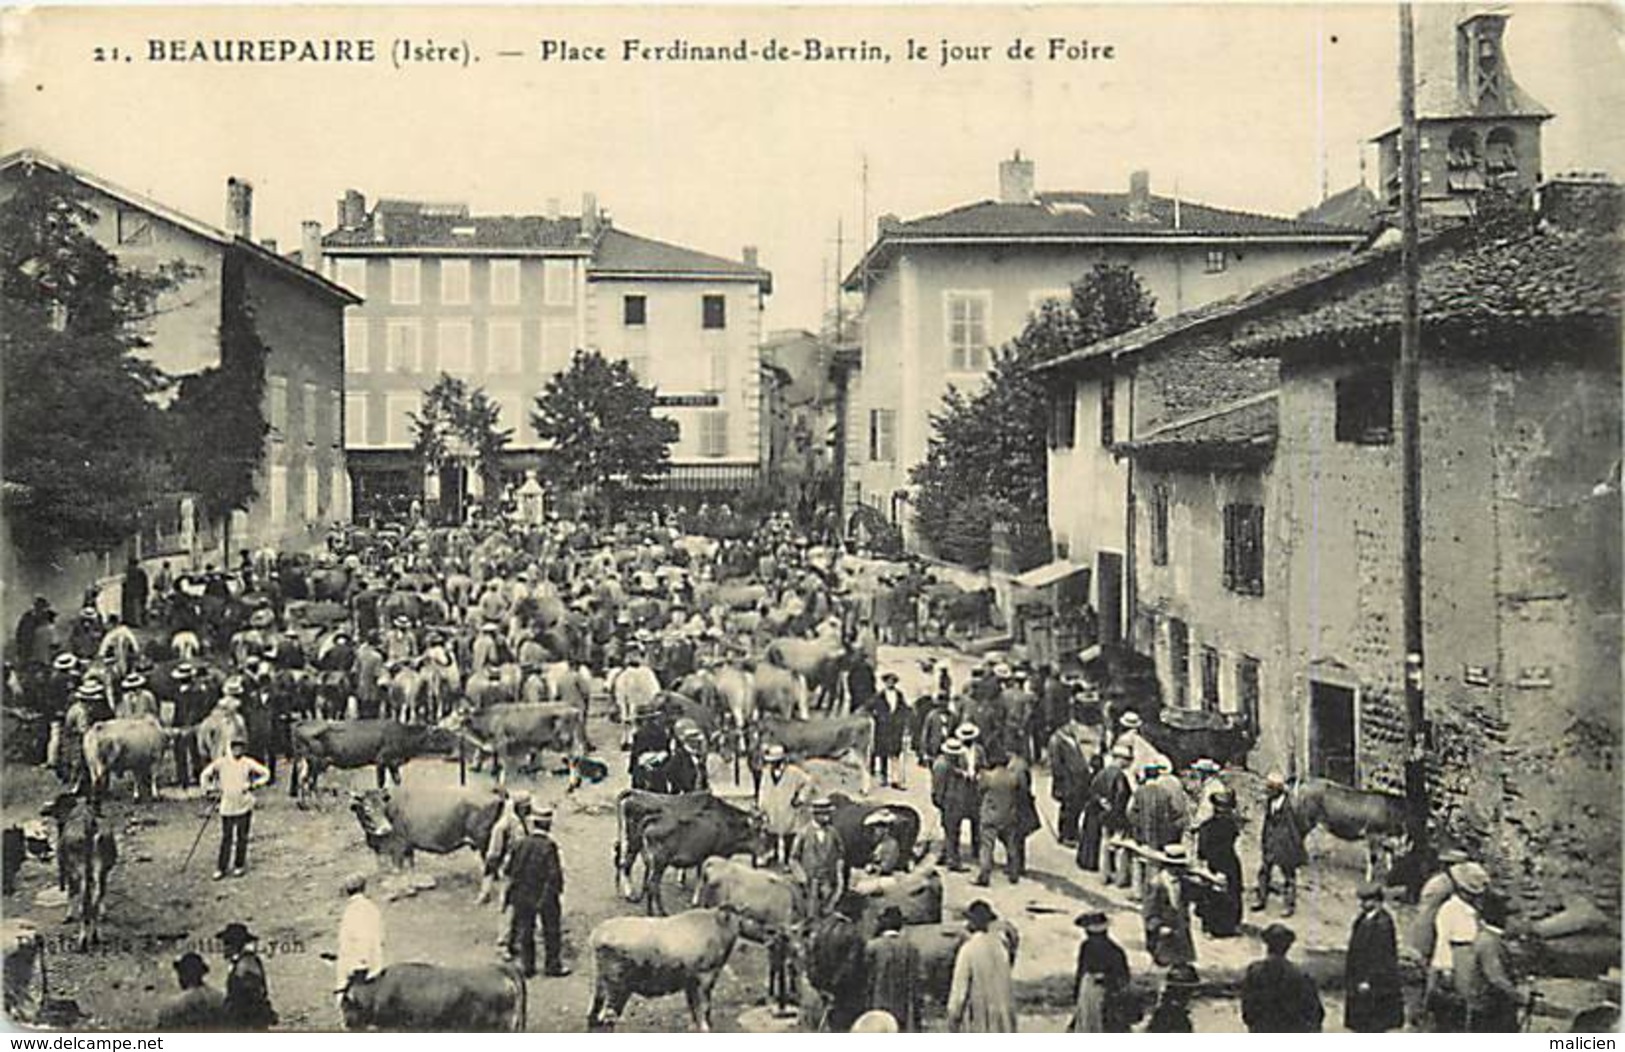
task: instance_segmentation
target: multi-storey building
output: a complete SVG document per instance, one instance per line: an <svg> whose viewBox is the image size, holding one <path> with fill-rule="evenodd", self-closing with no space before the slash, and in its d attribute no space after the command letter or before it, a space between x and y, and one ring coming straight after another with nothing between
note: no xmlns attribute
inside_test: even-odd
<svg viewBox="0 0 1625 1052"><path fill-rule="evenodd" d="M760 313L772 279L747 248L744 261L727 260L617 230L589 193L579 216L561 216L553 205L543 215L473 215L465 205L380 200L369 210L361 193L351 190L338 203L338 226L313 246L331 278L367 299L345 316L349 446L359 506L370 510L420 493L423 485L410 452L414 439L411 417L421 406L422 393L444 372L484 389L501 408L501 425L513 430L507 466L517 473L544 454L529 419L532 402L551 376L567 367L576 349L592 349L628 361L640 378L658 388L663 411L681 427L670 484L697 488L733 486L754 476L759 459L758 424ZM306 240L314 241L320 227L306 223Z"/></svg>
<svg viewBox="0 0 1625 1052"><path fill-rule="evenodd" d="M32 166L51 169L77 182L95 219L89 232L126 267L149 270L176 260L192 266L193 276L161 297L150 323L148 357L167 374L178 378L220 364L220 321L229 297L239 297L251 307L257 331L267 347L265 409L271 430L253 505L231 517L230 541L232 549L266 546L294 549L322 542L328 527L349 517L349 493L344 444L343 310L360 299L277 251L274 243L253 241L252 185L235 177L227 183L225 228L217 227L39 152L26 149L0 160L0 194ZM128 553L144 559L170 558L181 564L223 561L224 523L207 523L188 496L179 493L153 509L148 526L121 551L110 553L94 567L76 559L65 574L59 567L32 568L8 567L8 595L25 595L34 586L50 598L73 603L87 579L113 572Z"/></svg>

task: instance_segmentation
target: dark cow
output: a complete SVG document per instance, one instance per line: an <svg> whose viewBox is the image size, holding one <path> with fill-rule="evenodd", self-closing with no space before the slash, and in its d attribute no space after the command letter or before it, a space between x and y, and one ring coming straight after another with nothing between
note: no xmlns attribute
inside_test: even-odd
<svg viewBox="0 0 1625 1052"><path fill-rule="evenodd" d="M848 892L849 901L858 908L849 913L856 918L865 937L874 935L881 911L891 906L898 907L906 924L933 924L942 921L944 894L941 873L932 869L919 872L882 877L855 876Z"/></svg>
<svg viewBox="0 0 1625 1052"><path fill-rule="evenodd" d="M1163 753L1182 771L1199 758L1208 758L1226 766L1245 766L1248 755L1256 742L1256 734L1244 726L1231 726L1223 714L1165 708L1159 711L1153 706L1141 706L1140 713L1144 719L1141 734L1150 744Z"/></svg>
<svg viewBox="0 0 1625 1052"><path fill-rule="evenodd" d="M448 717L443 726L470 739L481 751L494 756L499 779L505 778L506 769L517 757L524 756L533 769L537 752L550 751L562 753L569 765L571 791L580 784L579 761L592 746L586 736L584 717L578 706L557 702L499 703L478 711L465 709Z"/></svg>
<svg viewBox="0 0 1625 1052"><path fill-rule="evenodd" d="M417 962L388 965L372 978L352 978L341 997L345 1029L415 1032L523 1032L526 1022L526 990L524 978L509 965L490 965L460 968Z"/></svg>
<svg viewBox="0 0 1625 1052"><path fill-rule="evenodd" d="M293 775L290 784L290 795L300 799L316 789L320 774L329 767L349 770L375 764L377 787L383 788L388 774L397 786L401 784L400 768L407 761L427 751L433 728L407 725L391 719L329 720L302 720L292 728Z"/></svg>
<svg viewBox="0 0 1625 1052"><path fill-rule="evenodd" d="M63 793L42 809L42 817L55 820L57 833L56 851L59 867L59 876L65 883L70 903L69 921L77 917L80 922L78 942L81 949L87 948L99 938L99 925L110 873L118 861L118 851L114 831L104 826L97 809L71 794Z"/></svg>
<svg viewBox="0 0 1625 1052"><path fill-rule="evenodd" d="M618 880L625 894L630 889L630 875L635 859L641 854L646 865L642 893L647 912L665 914L659 885L666 868L694 869L710 857L750 854L753 864L761 851L761 816L732 805L709 793L669 795L629 789L617 795L618 838L615 853Z"/></svg>
<svg viewBox="0 0 1625 1052"><path fill-rule="evenodd" d="M873 754L875 726L873 718L865 713L847 716L800 721L760 715L754 727L755 744L751 751L751 767L759 789L762 762L761 755L767 744L776 743L782 746L793 760L816 758L842 760L859 765L862 793L866 796L871 786L871 759Z"/></svg>
<svg viewBox="0 0 1625 1052"><path fill-rule="evenodd" d="M156 717L149 715L102 721L91 726L83 737L82 746L93 792L99 796L108 792L113 774L128 773L133 777L135 794L137 800L150 800L156 795L155 773L168 741L165 730Z"/></svg>
<svg viewBox="0 0 1625 1052"><path fill-rule="evenodd" d="M351 811L355 814L370 848L389 859L398 868L415 864L416 850L437 854L450 854L465 846L482 855L488 846L490 834L502 810L504 798L493 791L472 788L438 787L394 790L372 790L352 795Z"/></svg>
<svg viewBox="0 0 1625 1052"><path fill-rule="evenodd" d="M1386 873L1391 859L1401 848L1407 829L1406 800L1402 797L1385 793L1353 789L1324 779L1309 778L1294 789L1293 801L1306 829L1322 828L1336 838L1347 841L1365 841L1367 849L1367 880Z"/></svg>
<svg viewBox="0 0 1625 1052"><path fill-rule="evenodd" d="M649 998L684 992L696 1031L709 1031L710 995L723 967L727 964L740 933L740 919L731 909L693 909L673 917L612 917L595 926L589 939L595 962L595 991L587 1022L591 1030L613 1025L633 993Z"/></svg>
<svg viewBox="0 0 1625 1052"><path fill-rule="evenodd" d="M948 923L910 926L903 928L903 937L908 939L920 953L920 978L923 990L938 1006L945 1007L950 993L953 970L958 951L970 935L963 923ZM990 930L998 933L1004 940L1013 964L1019 948L1019 931L1003 918L993 922Z"/></svg>
<svg viewBox="0 0 1625 1052"><path fill-rule="evenodd" d="M909 805L865 803L856 802L843 793L834 793L830 798L834 805L833 826L841 840L848 866L862 868L871 857L881 834L879 826L864 823L870 816L882 812L889 812L896 820L890 825L898 840L904 869L911 864L921 825L919 813Z"/></svg>

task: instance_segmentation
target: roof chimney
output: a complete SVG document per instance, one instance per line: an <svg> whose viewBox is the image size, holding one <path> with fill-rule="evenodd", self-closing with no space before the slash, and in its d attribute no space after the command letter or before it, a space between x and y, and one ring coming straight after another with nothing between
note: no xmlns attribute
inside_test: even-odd
<svg viewBox="0 0 1625 1052"><path fill-rule="evenodd" d="M373 241L380 243L387 242L387 226L385 208L375 204L371 214L371 231Z"/></svg>
<svg viewBox="0 0 1625 1052"><path fill-rule="evenodd" d="M366 199L362 193L353 189L347 189L341 202L340 227L344 229L360 229L366 222Z"/></svg>
<svg viewBox="0 0 1625 1052"><path fill-rule="evenodd" d="M314 220L308 220L301 223L301 264L307 269L319 271L322 263L321 252L321 224Z"/></svg>
<svg viewBox="0 0 1625 1052"><path fill-rule="evenodd" d="M999 202L1006 204L1032 204L1035 199L1034 188L1035 170L1033 161L1023 159L1018 149L1011 159L1001 162L999 166Z"/></svg>
<svg viewBox="0 0 1625 1052"><path fill-rule="evenodd" d="M901 225L901 220L896 214L887 213L878 217L877 224L877 238L894 231Z"/></svg>
<svg viewBox="0 0 1625 1052"><path fill-rule="evenodd" d="M1152 219L1150 204L1150 176L1147 170L1137 170L1131 173L1126 212L1126 217L1131 221L1143 222Z"/></svg>
<svg viewBox="0 0 1625 1052"><path fill-rule="evenodd" d="M600 224L600 217L595 192L583 192L581 204L581 225L582 233L588 237L596 237Z"/></svg>
<svg viewBox="0 0 1625 1052"><path fill-rule="evenodd" d="M560 203L558 198L554 197L546 198L544 216L549 221L558 221L560 213Z"/></svg>
<svg viewBox="0 0 1625 1052"><path fill-rule="evenodd" d="M742 258L745 264L754 268L759 266L758 248L754 245L747 245L742 247Z"/></svg>
<svg viewBox="0 0 1625 1052"><path fill-rule="evenodd" d="M227 189L226 227L229 232L236 236L248 239L252 239L252 184L234 176L227 179Z"/></svg>

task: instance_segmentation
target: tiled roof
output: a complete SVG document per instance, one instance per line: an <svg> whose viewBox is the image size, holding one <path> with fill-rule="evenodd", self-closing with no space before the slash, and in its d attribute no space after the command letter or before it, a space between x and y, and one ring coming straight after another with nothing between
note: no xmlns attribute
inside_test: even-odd
<svg viewBox="0 0 1625 1052"><path fill-rule="evenodd" d="M591 243L583 238L580 217L549 218L532 215L485 215L449 214L444 211L422 211L422 206L407 202L380 202L362 227L334 230L323 237L324 248L362 247L383 247L437 249L495 249L576 251L585 252ZM374 224L381 214L384 238L376 238Z"/></svg>
<svg viewBox="0 0 1625 1052"><path fill-rule="evenodd" d="M1255 462L1268 457L1273 450L1278 430L1278 409L1276 392L1272 392L1165 425L1132 441L1118 444L1118 448L1140 459L1171 463L1200 461L1227 463Z"/></svg>
<svg viewBox="0 0 1625 1052"><path fill-rule="evenodd" d="M1423 259L1419 292L1423 327L1513 325L1576 321L1617 322L1625 303L1622 282L1624 255L1620 236L1543 227L1498 240L1465 240ZM1328 291L1306 310L1277 312L1245 325L1232 346L1242 353L1275 355L1294 345L1335 336L1376 335L1399 327L1402 288L1390 268L1379 280Z"/></svg>
<svg viewBox="0 0 1625 1052"><path fill-rule="evenodd" d="M617 274L653 274L753 280L771 288L771 273L759 267L610 228L602 234L589 268L591 276L611 276Z"/></svg>

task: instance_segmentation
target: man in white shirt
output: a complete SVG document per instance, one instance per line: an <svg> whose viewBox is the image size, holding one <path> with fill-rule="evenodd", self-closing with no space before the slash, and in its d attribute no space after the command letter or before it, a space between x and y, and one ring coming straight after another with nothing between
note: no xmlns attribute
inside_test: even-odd
<svg viewBox="0 0 1625 1052"><path fill-rule="evenodd" d="M228 754L213 761L201 773L200 780L205 790L219 793L219 811L222 821L222 834L214 880L222 879L229 869L235 877L245 873L248 837L254 805L253 790L269 782L270 774L266 767L245 754L246 742L240 737L234 737L230 742Z"/></svg>
<svg viewBox="0 0 1625 1052"><path fill-rule="evenodd" d="M342 892L349 897L340 923L335 969L335 991L341 1006L345 990L355 978L372 978L383 968L383 926L380 912L376 904L366 895L367 879L364 874L356 873L347 877L342 884Z"/></svg>
<svg viewBox="0 0 1625 1052"><path fill-rule="evenodd" d="M1470 960L1480 924L1478 905L1490 884L1488 872L1476 862L1463 862L1451 867L1450 874L1456 892L1441 905L1434 921L1434 946L1430 963L1425 1004L1427 1008L1430 1030L1437 1032L1462 1032L1465 1027L1465 1007L1456 977Z"/></svg>
<svg viewBox="0 0 1625 1052"><path fill-rule="evenodd" d="M626 657L627 666L613 679L612 691L622 726L623 749L630 749L636 714L652 705L662 688L657 675L644 663L644 654L641 647L635 647L628 650Z"/></svg>

